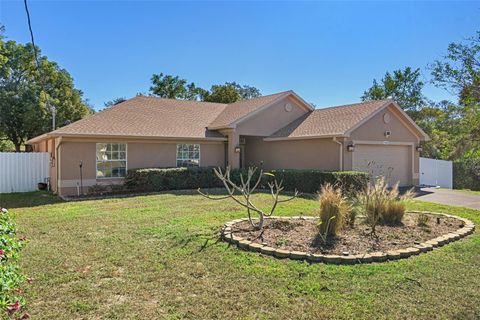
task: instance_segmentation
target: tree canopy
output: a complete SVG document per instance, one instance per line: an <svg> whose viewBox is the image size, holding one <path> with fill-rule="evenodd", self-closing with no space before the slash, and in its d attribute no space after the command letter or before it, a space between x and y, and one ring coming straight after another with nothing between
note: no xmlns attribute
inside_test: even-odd
<svg viewBox="0 0 480 320"><path fill-rule="evenodd" d="M407 68L393 71L393 73L387 72L383 78L378 82L375 78L373 81L373 85L362 94L362 101L379 100L389 98L394 99L399 105L403 109L413 115L424 105L425 101L422 91L424 84L421 78L421 72L419 68L415 69L415 70L410 67L405 67Z"/></svg>
<svg viewBox="0 0 480 320"><path fill-rule="evenodd" d="M260 90L252 86L245 85L241 85L235 82L226 82L225 84L211 85L210 91L196 86L194 82L189 82L185 79L183 79L178 76L168 75L162 73L158 74L154 74L151 79L152 84L150 88L150 94L163 98L187 100L193 100L222 103L232 103L240 100L249 99L261 96Z"/></svg>
<svg viewBox="0 0 480 320"><path fill-rule="evenodd" d="M60 125L77 120L92 112L90 108L82 100L82 92L74 87L73 80L67 71L59 67L55 62L48 60L46 56L41 56L39 48L35 48L30 44L21 44L11 40L5 41L0 37L0 137L4 137L13 143L16 151L20 151L21 145L28 139L51 130L52 116L51 108L56 107L56 123ZM38 51L39 61L37 66L34 55L34 50Z"/></svg>

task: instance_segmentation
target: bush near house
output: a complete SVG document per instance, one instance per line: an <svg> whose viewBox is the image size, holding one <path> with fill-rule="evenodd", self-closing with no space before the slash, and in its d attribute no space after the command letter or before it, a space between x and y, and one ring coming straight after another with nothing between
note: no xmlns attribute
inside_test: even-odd
<svg viewBox="0 0 480 320"><path fill-rule="evenodd" d="M223 186L220 180L215 176L212 168L149 168L145 169L132 169L128 171L125 183L128 188L133 191L150 192L170 190L205 188L214 188ZM368 176L366 173L345 171L339 172L328 172L317 170L300 170L284 169L270 171L278 181L283 181L284 191L293 191L297 190L304 193L315 193L319 191L321 185L329 183L335 186L342 187L343 192L354 192L363 189L366 185L368 181ZM240 174L246 175L247 169L235 169L231 171L231 180L240 185ZM267 183L273 177L265 175L261 182L262 188L267 188ZM255 180L254 176L251 180Z"/></svg>
<svg viewBox="0 0 480 320"><path fill-rule="evenodd" d="M19 254L25 243L25 241L17 239L16 234L16 227L7 209L1 208L0 215L0 318L14 317L20 310L24 304L24 299L20 296L21 292L20 285L24 282L25 278L20 271L18 263Z"/></svg>
<svg viewBox="0 0 480 320"><path fill-rule="evenodd" d="M480 158L472 158L470 159L459 160L453 162L453 185L454 189L461 189L480 190Z"/></svg>

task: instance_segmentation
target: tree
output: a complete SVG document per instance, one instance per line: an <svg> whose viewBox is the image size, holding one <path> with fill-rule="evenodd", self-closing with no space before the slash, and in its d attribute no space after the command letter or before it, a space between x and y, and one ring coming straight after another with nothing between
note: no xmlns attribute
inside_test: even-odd
<svg viewBox="0 0 480 320"><path fill-rule="evenodd" d="M262 169L256 177L257 168L253 167L249 167L246 175L240 173L240 185L233 182L230 175L231 171L230 167L228 165L224 173L221 168L214 168L213 170L218 179L220 180L227 191L227 195L216 197L202 192L200 188L197 190L199 194L208 199L215 200L231 199L238 204L247 209L247 213L250 224L257 230L263 231L266 217L271 217L274 213L279 203L282 203L290 201L298 197L300 195L296 189L293 195L285 199L279 199L281 193L284 189L282 181L278 182L275 178L272 182L267 183L269 187L272 198L272 206L267 210L254 204L252 200L252 196L257 188L260 184L264 175L274 176L272 173L264 173ZM255 223L252 218L252 213L259 214L258 223Z"/></svg>
<svg viewBox="0 0 480 320"><path fill-rule="evenodd" d="M239 95L241 100L246 100L256 98L260 96L261 96L261 94L260 90L255 87L247 85L239 85L238 83L234 82L226 82L225 85L230 85L234 87Z"/></svg>
<svg viewBox="0 0 480 320"><path fill-rule="evenodd" d="M455 152L457 157L478 157L480 146L480 30L475 36L468 39L466 43L451 43L448 47L447 54L442 61L437 60L431 67L432 81L433 84L457 95L461 109L461 116L459 119L459 126L461 129L457 134L459 137Z"/></svg>
<svg viewBox="0 0 480 320"><path fill-rule="evenodd" d="M196 86L193 82L189 83L186 79L183 79L178 76L168 75L162 73L158 74L154 74L151 79L152 83L150 90L151 94L163 98L169 99L192 100L196 100L221 103L231 103L240 100L255 98L261 96L260 90L252 86L244 85L240 85L235 82L227 82L222 85L213 85L210 90L207 90Z"/></svg>
<svg viewBox="0 0 480 320"><path fill-rule="evenodd" d="M199 100L202 93L204 93L202 89L196 87L194 83L187 83L187 79L182 79L178 76L166 75L161 73L159 74L153 74L152 79L151 77L152 85L149 90L152 94L162 98L169 99L194 100Z"/></svg>
<svg viewBox="0 0 480 320"><path fill-rule="evenodd" d="M82 92L74 87L72 78L66 70L60 68L56 63L49 60L41 55L39 48L35 48L30 44L23 45L11 40L6 42L0 37L0 137L5 137L15 145L15 150L19 151L22 144L28 139L51 130L52 116L51 109L55 106L57 123L61 124L77 120L92 112L82 100ZM37 66L34 55L34 49L38 53L39 61Z"/></svg>
<svg viewBox="0 0 480 320"><path fill-rule="evenodd" d="M416 113L425 104L425 98L422 93L424 85L420 78L421 74L418 68L414 70L410 67L406 67L405 69L392 71L394 73L387 72L383 78L378 82L374 78L372 87L365 91L361 97L362 101L379 100L389 98L394 99L399 105L403 109L409 113L409 115L415 118Z"/></svg>
<svg viewBox="0 0 480 320"><path fill-rule="evenodd" d="M105 102L104 105L105 108L108 108L112 106L116 105L125 101L127 100L123 97L119 97L117 98L116 98L112 100Z"/></svg>
<svg viewBox="0 0 480 320"><path fill-rule="evenodd" d="M449 44L446 55L442 61L437 60L431 65L432 83L437 86L445 89L459 96L460 105L480 104L480 30L475 36L467 39L467 43L453 43Z"/></svg>
<svg viewBox="0 0 480 320"><path fill-rule="evenodd" d="M224 103L226 104L235 102L240 100L240 95L234 85L228 84L223 85L212 85L210 92L208 92L204 98L204 101L209 102Z"/></svg>

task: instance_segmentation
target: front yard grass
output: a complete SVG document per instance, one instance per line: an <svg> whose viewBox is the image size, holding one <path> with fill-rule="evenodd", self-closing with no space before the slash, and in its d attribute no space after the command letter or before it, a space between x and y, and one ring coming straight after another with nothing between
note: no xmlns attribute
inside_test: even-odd
<svg viewBox="0 0 480 320"><path fill-rule="evenodd" d="M26 274L34 278L34 283L24 286L29 312L33 319L346 319L480 319L480 237L478 233L426 254L399 261L380 264L338 266L277 259L239 250L214 239L223 222L244 216L243 210L229 200L213 202L192 193L175 192L167 194L75 202L60 202L58 198L40 193L16 195L0 195L0 204L11 209L16 216L20 235L26 235L31 241L22 253L22 265ZM468 218L480 226L480 211L416 201L408 203L409 209L445 212ZM318 204L313 200L300 199L280 205L277 215L314 214ZM269 195L259 194L256 200L266 205L270 200Z"/></svg>

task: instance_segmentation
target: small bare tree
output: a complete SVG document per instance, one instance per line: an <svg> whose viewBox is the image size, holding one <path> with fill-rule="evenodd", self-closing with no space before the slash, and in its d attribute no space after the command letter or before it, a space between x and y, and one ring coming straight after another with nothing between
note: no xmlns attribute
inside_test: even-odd
<svg viewBox="0 0 480 320"><path fill-rule="evenodd" d="M230 174L231 172L230 167L227 167L224 173L221 168L215 169L214 170L215 175L221 180L228 194L224 196L215 197L202 192L199 187L198 192L206 198L213 200L221 200L230 198L247 209L248 219L253 227L258 230L263 230L265 218L272 216L278 204L292 200L298 197L299 193L295 190L294 195L286 199L280 200L279 198L280 194L284 189L282 181L278 182L275 178L273 182L268 183L273 202L273 203L269 211L265 211L259 208L252 202L251 197L253 193L260 184L263 175L275 176L270 173L265 173L261 169L255 182L253 182L257 168L253 167L248 168L246 179L241 173L240 175L240 185L238 185L232 181ZM256 225L252 219L252 212L259 214L259 221Z"/></svg>

